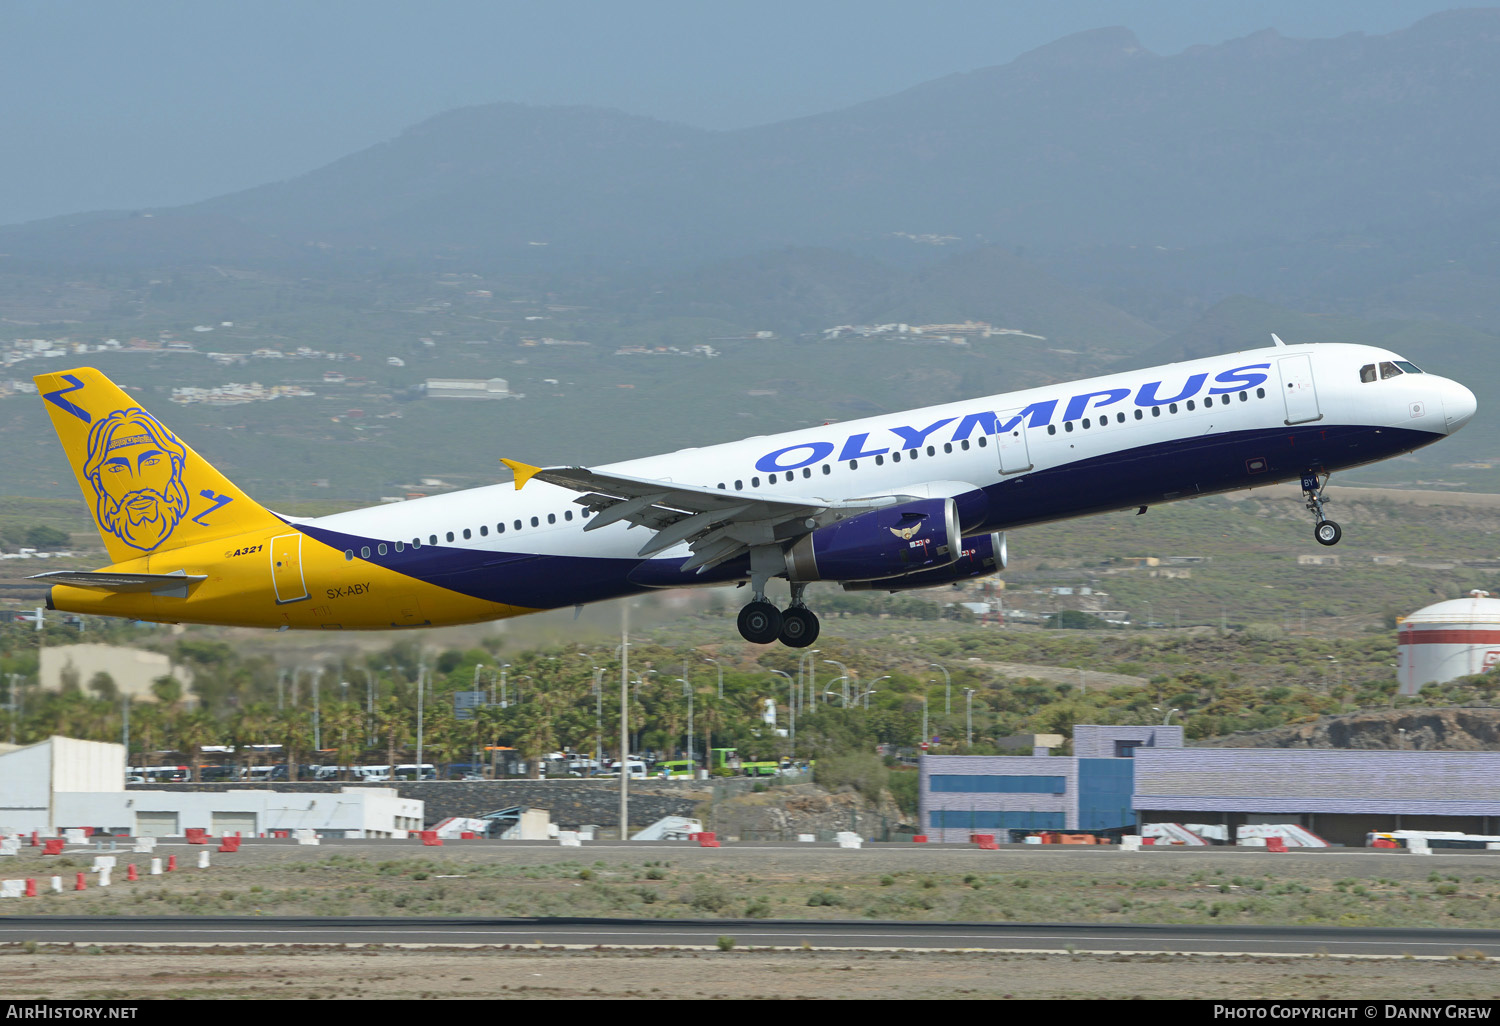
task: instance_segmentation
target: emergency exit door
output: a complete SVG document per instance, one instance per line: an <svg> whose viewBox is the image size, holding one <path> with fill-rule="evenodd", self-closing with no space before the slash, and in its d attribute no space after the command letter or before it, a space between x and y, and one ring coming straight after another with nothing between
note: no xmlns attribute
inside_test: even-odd
<svg viewBox="0 0 1500 1026"><path fill-rule="evenodd" d="M1285 402L1286 414L1285 424L1292 425L1316 421L1322 419L1309 355L1302 355L1278 359L1282 394Z"/></svg>
<svg viewBox="0 0 1500 1026"><path fill-rule="evenodd" d="M271 555L273 582L277 604L283 604L309 598L301 563L301 547L303 536L299 532L273 538L271 542Z"/></svg>
<svg viewBox="0 0 1500 1026"><path fill-rule="evenodd" d="M1000 473L1005 476L1031 470L1033 466L1029 453L1027 438L1026 422L1021 410L998 413L995 440L1000 463Z"/></svg>

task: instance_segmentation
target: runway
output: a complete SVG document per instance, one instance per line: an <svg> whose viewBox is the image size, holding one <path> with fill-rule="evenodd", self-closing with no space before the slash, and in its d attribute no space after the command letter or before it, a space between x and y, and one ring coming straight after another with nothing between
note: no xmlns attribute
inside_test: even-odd
<svg viewBox="0 0 1500 1026"><path fill-rule="evenodd" d="M732 937L738 947L811 947L819 949L960 949L996 951L1264 955L1276 954L1372 957L1450 957L1460 952L1481 952L1489 958L1500 958L1500 930L1452 929L1139 925L1135 924L1056 924L785 921L720 919L698 920L463 918L173 917L128 917L0 916L0 943L247 945L335 944L362 945L487 945L597 947L713 947L720 937Z"/></svg>

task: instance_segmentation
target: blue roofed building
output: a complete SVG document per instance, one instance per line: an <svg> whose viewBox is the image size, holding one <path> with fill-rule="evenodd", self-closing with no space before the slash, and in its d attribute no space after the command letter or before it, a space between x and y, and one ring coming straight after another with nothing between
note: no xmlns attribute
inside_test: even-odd
<svg viewBox="0 0 1500 1026"><path fill-rule="evenodd" d="M920 808L922 827L934 842L964 842L974 832L1001 835L1008 831L1022 833L1040 830L1079 831L1123 831L1136 823L1133 805L1135 753L1142 748L1181 747L1183 738L1181 726L1109 725L1079 725L1074 728L1074 756L1053 756L1044 748L1034 748L1031 756L925 756L921 759Z"/></svg>

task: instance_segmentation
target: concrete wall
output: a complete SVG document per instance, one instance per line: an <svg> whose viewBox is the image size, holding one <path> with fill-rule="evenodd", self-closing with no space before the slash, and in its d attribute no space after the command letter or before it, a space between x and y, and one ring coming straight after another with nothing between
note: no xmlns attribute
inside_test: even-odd
<svg viewBox="0 0 1500 1026"><path fill-rule="evenodd" d="M44 689L55 691L60 689L62 672L71 665L78 675L80 688L87 694L90 681L97 672L107 672L113 678L121 693L136 698L154 701L150 685L158 676L173 675L183 684L185 702L195 701L187 690L193 679L191 671L184 667L176 667L167 655L142 649L100 644L85 643L81 644L41 648L41 684Z"/></svg>

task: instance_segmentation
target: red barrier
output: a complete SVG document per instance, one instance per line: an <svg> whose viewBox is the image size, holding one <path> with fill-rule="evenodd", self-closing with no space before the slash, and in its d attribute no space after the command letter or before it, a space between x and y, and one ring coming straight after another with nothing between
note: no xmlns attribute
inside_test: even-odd
<svg viewBox="0 0 1500 1026"><path fill-rule="evenodd" d="M1400 848L1400 845L1395 841L1388 838L1377 838L1369 845L1373 848L1390 849Z"/></svg>
<svg viewBox="0 0 1500 1026"><path fill-rule="evenodd" d="M25 882L25 897L38 897L37 881L34 879L27 879Z"/></svg>
<svg viewBox="0 0 1500 1026"><path fill-rule="evenodd" d="M443 846L443 840L437 836L437 831L420 831L423 846Z"/></svg>
<svg viewBox="0 0 1500 1026"><path fill-rule="evenodd" d="M177 862L175 854L168 857L168 862L165 870L169 872L177 870Z"/></svg>
<svg viewBox="0 0 1500 1026"><path fill-rule="evenodd" d="M31 834L30 847L38 847L38 832L34 830Z"/></svg>
<svg viewBox="0 0 1500 1026"><path fill-rule="evenodd" d="M241 838L238 834L235 835L225 835L222 839L222 844L216 849L220 852L238 852Z"/></svg>
<svg viewBox="0 0 1500 1026"><path fill-rule="evenodd" d="M700 847L712 848L716 848L721 846L717 840L715 832L700 832L697 836Z"/></svg>
<svg viewBox="0 0 1500 1026"><path fill-rule="evenodd" d="M1288 849L1283 838L1278 836L1266 837L1266 849L1270 852L1286 853Z"/></svg>
<svg viewBox="0 0 1500 1026"><path fill-rule="evenodd" d="M187 843L200 845L208 843L207 829L199 828L187 828L185 834Z"/></svg>
<svg viewBox="0 0 1500 1026"><path fill-rule="evenodd" d="M998 846L996 845L994 835L986 834L970 834L970 842L977 844L981 849L995 850Z"/></svg>
<svg viewBox="0 0 1500 1026"><path fill-rule="evenodd" d="M86 875L83 871L76 874L76 880L74 890L77 891L82 891L86 889Z"/></svg>
<svg viewBox="0 0 1500 1026"><path fill-rule="evenodd" d="M925 835L914 835L911 840L915 843L927 843L929 838Z"/></svg>
<svg viewBox="0 0 1500 1026"><path fill-rule="evenodd" d="M139 878L136 864L128 864L127 881L138 881Z"/></svg>
<svg viewBox="0 0 1500 1026"><path fill-rule="evenodd" d="M62 853L65 845L65 840L62 838L50 838L45 841L45 846L42 855L58 855Z"/></svg>
<svg viewBox="0 0 1500 1026"><path fill-rule="evenodd" d="M470 831L464 831L460 835L461 839L477 839L477 833Z"/></svg>

